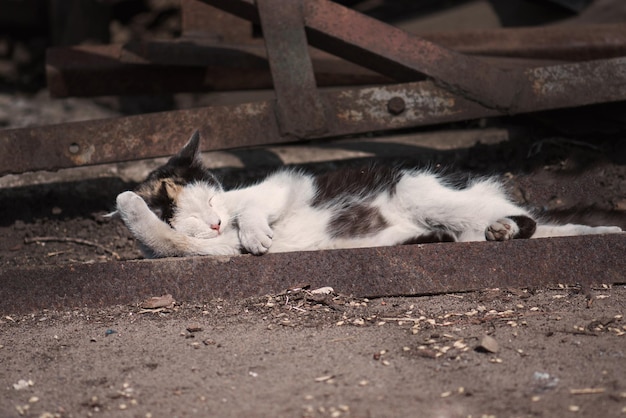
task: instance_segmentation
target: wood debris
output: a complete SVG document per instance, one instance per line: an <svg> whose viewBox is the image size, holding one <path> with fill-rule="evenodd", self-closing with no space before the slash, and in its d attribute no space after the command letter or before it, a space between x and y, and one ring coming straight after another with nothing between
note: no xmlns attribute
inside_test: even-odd
<svg viewBox="0 0 626 418"><path fill-rule="evenodd" d="M605 388L582 388L580 389L570 389L569 392L570 394L575 395L597 394L600 394L605 392Z"/></svg>

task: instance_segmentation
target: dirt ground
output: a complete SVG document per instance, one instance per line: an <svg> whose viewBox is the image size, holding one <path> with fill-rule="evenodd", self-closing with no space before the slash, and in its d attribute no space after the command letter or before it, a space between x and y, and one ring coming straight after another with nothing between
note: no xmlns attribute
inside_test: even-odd
<svg viewBox="0 0 626 418"><path fill-rule="evenodd" d="M626 285L601 283L588 290L574 284L554 284L532 289L494 289L458 294L360 299L340 294L317 294L308 289L238 300L218 300L206 294L201 302L181 301L156 309L141 308L143 299L129 305L100 307L78 306L24 313L0 312L0 417L335 417L577 417L626 417ZM626 226L626 111L624 103L521 117L468 122L401 133L402 137L367 137L339 143L317 144L204 155L228 186L251 179L283 163L314 161L321 170L374 157L423 165L443 165L478 175L491 174L502 178L515 199L551 216L590 223ZM131 188L157 161L0 177L0 270L43 265L68 266L79 263L114 262L142 257L134 241L120 220L106 218L118 193ZM50 100L45 89L34 94L0 89L0 129L123 115L146 109L146 100L123 101L115 98ZM155 106L185 107L221 100L213 96L200 97L179 95Z"/></svg>
<svg viewBox="0 0 626 418"><path fill-rule="evenodd" d="M615 417L626 414L626 365L624 348L626 293L624 286L596 289L592 300L574 288L529 290L510 289L426 297L359 300L338 296L325 298L301 293L261 297L242 301L211 300L194 306L183 302L170 309L150 313L134 306L116 306L101 310L74 308L61 312L43 311L24 316L2 316L0 415L43 417L115 416L120 417L247 416L270 417L382 417L393 416L471 417L562 417L566 416Z"/></svg>

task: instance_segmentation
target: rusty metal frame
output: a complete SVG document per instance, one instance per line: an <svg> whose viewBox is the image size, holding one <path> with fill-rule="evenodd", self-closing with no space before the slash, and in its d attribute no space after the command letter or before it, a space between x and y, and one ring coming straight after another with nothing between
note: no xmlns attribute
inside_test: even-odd
<svg viewBox="0 0 626 418"><path fill-rule="evenodd" d="M281 292L296 285L308 284L314 287L331 286L339 293L361 297L413 296L479 290L489 288L536 288L552 284L617 284L626 282L626 240L623 236L609 235L529 240L515 240L507 242L452 243L311 252L269 254L264 256L204 257L47 266L33 269L0 269L0 312L4 315L30 312L41 309L66 309L137 303L150 296L171 293L177 301L201 302L216 298L241 298Z"/></svg>

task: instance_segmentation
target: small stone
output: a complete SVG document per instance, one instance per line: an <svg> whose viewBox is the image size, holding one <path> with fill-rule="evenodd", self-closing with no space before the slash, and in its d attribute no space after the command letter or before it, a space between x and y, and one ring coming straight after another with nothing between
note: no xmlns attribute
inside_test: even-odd
<svg viewBox="0 0 626 418"><path fill-rule="evenodd" d="M332 287L328 286L324 287L323 287L316 289L310 291L311 294L317 294L326 295L330 294L334 292L334 290Z"/></svg>
<svg viewBox="0 0 626 418"><path fill-rule="evenodd" d="M165 307L169 307L174 305L175 301L171 294L167 294L157 297L152 297L148 299L141 303L140 307L144 309L153 309Z"/></svg>
<svg viewBox="0 0 626 418"><path fill-rule="evenodd" d="M486 335L484 336L483 336L477 348L476 348L478 351L482 351L492 353L497 353L499 350L499 344L493 337Z"/></svg>
<svg viewBox="0 0 626 418"><path fill-rule="evenodd" d="M14 389L17 390L21 390L25 389L34 385L33 381L31 380L20 379L17 383L13 384Z"/></svg>
<svg viewBox="0 0 626 418"><path fill-rule="evenodd" d="M199 332L203 330L203 329L200 324L195 323L188 326L187 326L186 330L191 333Z"/></svg>

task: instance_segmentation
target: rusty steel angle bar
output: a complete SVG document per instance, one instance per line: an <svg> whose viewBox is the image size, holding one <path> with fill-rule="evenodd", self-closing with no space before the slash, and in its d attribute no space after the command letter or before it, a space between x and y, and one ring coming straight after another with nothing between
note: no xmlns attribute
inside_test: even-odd
<svg viewBox="0 0 626 418"><path fill-rule="evenodd" d="M416 34L430 41L461 53L490 56L573 61L581 61L626 56L626 26L622 23L609 24L610 23L597 24L554 25L524 28L519 27L446 31L423 33Z"/></svg>
<svg viewBox="0 0 626 418"><path fill-rule="evenodd" d="M311 45L400 81L410 81L423 74L431 78L438 84L451 91L476 101L487 107L502 109L509 108L517 92L518 72L513 70L505 71L490 65L476 58L457 53L414 35L327 0L302 0L308 40ZM201 0L205 2L253 21L258 21L259 17L253 0Z"/></svg>
<svg viewBox="0 0 626 418"><path fill-rule="evenodd" d="M235 105L209 107L99 120L0 131L0 148L13 151L0 154L0 175L29 171L48 170L173 155L179 149L194 129L201 129L204 151L283 143L293 140L282 135L277 125L274 100ZM326 110L328 131L319 138L411 127L497 115L498 111L484 108L475 102L457 97L428 81L369 88L326 91L320 92ZM399 114L390 113L388 106L392 99L406 103L406 109Z"/></svg>
<svg viewBox="0 0 626 418"><path fill-rule="evenodd" d="M257 0L257 4L270 66L277 103L277 116L280 130L283 135L298 138L319 136L327 131L324 110L317 88L312 63L308 51L308 46L304 26L301 0Z"/></svg>
<svg viewBox="0 0 626 418"><path fill-rule="evenodd" d="M524 73L525 83L509 112L513 114L534 111L572 107L608 102L626 100L626 57L608 59L526 69Z"/></svg>
<svg viewBox="0 0 626 418"><path fill-rule="evenodd" d="M363 297L379 297L421 295L470 291L488 288L532 288L557 284L613 284L626 282L626 238L622 235L607 235L528 240L515 240L507 242L449 243L361 249L269 254L264 256L210 257L130 261L0 270L0 312L4 315L29 312L41 309L66 309L136 303L152 296L171 293L177 301L200 302L216 298L243 298L281 292L295 285L309 284L312 288L330 285L339 293Z"/></svg>

